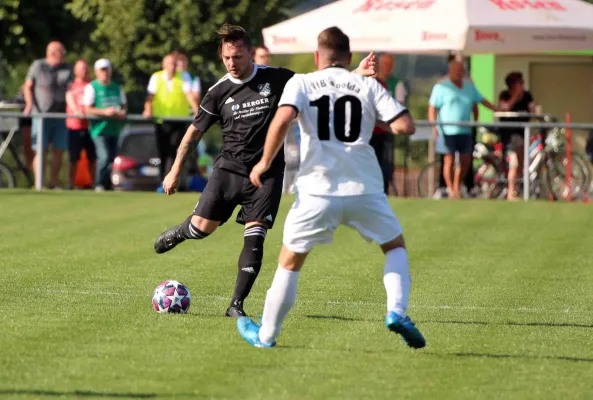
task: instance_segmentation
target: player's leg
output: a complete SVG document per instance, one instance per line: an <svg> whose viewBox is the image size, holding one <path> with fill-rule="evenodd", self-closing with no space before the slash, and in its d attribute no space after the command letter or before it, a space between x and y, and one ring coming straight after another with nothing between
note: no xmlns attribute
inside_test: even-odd
<svg viewBox="0 0 593 400"><path fill-rule="evenodd" d="M264 243L268 229L272 228L277 214L282 194L283 176L280 172L277 176L270 176L265 179L261 188L254 187L247 177L243 178L241 196L241 203L242 207L237 217L237 223L245 224L243 248L239 256L237 277L234 291L231 301L226 313L228 317L238 317L247 315L243 309L244 300L248 297L261 269L264 252Z"/></svg>
<svg viewBox="0 0 593 400"><path fill-rule="evenodd" d="M411 283L408 258L401 225L383 194L355 196L348 198L346 206L346 224L356 229L367 241L374 241L379 244L385 256L383 279L387 297L387 304L386 325L389 330L398 333L410 347L419 348L426 346L424 338L406 314Z"/></svg>
<svg viewBox="0 0 593 400"><path fill-rule="evenodd" d="M171 250L186 240L200 240L207 237L216 230L218 226L227 221L232 214L236 204L233 198L233 192L240 190L241 177L223 170L215 169L202 194L201 195L192 215L188 216L182 223L171 228L163 232L156 240L154 246L155 251L160 254Z"/></svg>
<svg viewBox="0 0 593 400"><path fill-rule="evenodd" d="M245 223L244 238L244 244L238 260L238 269L236 283L229 307L226 312L226 316L231 317L238 317L246 315L243 306L244 301L248 296L257 278L261 269L264 252L264 243L269 225L258 222Z"/></svg>
<svg viewBox="0 0 593 400"><path fill-rule="evenodd" d="M245 316L239 318L237 324L240 335L248 342L255 347L273 347L282 327L283 321L295 303L298 283L299 273L309 252L318 244L331 243L334 230L340 223L342 210L339 198L299 195L287 217L284 229L283 246L280 254L278 266L272 284L267 292L261 326Z"/></svg>

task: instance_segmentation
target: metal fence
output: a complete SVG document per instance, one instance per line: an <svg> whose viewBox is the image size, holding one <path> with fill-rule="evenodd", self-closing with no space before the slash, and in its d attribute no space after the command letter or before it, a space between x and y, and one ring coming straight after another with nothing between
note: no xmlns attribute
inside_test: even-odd
<svg viewBox="0 0 593 400"><path fill-rule="evenodd" d="M529 167L530 159L529 155L530 139L532 132L542 129L567 128L567 153L570 153L572 144L571 129L585 130L589 131L593 130L593 123L547 122L495 122L489 123L473 122L437 123L421 120L415 122L417 128L432 128L436 126L462 126L476 128L482 127L489 128L521 128L523 132L524 145L523 170L523 199L528 202L530 190ZM68 115L63 113L45 113L26 115L19 112L0 112L0 119L17 119L30 117L34 119L34 123L38 123L37 148L41 149L43 142L43 119L49 119L81 118L86 119L106 119L102 117ZM37 170L42 172L36 175L35 188L39 191L43 190L43 161L44 155L41 151L37 160ZM154 122L141 115L128 115L121 120L129 122ZM427 138L429 143L428 161L432 163L435 159L434 142L431 135ZM534 115L523 113L513 113L496 113L496 117L528 117ZM190 117L185 118L161 118L161 120L183 122L189 123L194 120ZM570 164L566 167L570 172Z"/></svg>

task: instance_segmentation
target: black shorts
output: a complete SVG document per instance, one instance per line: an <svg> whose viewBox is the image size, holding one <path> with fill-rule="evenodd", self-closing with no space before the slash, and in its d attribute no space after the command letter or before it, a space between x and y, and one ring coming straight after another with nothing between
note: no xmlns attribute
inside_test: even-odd
<svg viewBox="0 0 593 400"><path fill-rule="evenodd" d="M93 141L87 128L82 130L69 130L69 145L70 163L76 163L80 158L80 154L82 150L86 150L87 156L88 161L97 161L96 149Z"/></svg>
<svg viewBox="0 0 593 400"><path fill-rule="evenodd" d="M282 194L283 182L283 173L277 173L262 180L263 186L259 188L255 187L246 176L223 169L215 168L192 214L214 221L221 221L221 225L227 221L232 215L236 206L241 205L241 209L235 221L240 224L245 224L249 222L257 222L266 223L270 230L275 222Z"/></svg>

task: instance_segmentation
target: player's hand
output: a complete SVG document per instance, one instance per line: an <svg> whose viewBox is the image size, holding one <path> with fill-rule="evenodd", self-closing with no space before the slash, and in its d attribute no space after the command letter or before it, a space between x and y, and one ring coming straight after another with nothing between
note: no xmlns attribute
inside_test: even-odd
<svg viewBox="0 0 593 400"><path fill-rule="evenodd" d="M363 76L375 77L377 70L377 58L373 50L371 53L361 61L356 71Z"/></svg>
<svg viewBox="0 0 593 400"><path fill-rule="evenodd" d="M179 175L173 172L169 172L166 176L163 182L163 187L164 191L167 195L171 195L175 193L179 183Z"/></svg>
<svg viewBox="0 0 593 400"><path fill-rule="evenodd" d="M261 177L268 169L269 168L266 163L265 163L261 161L259 163L254 166L250 174L250 180L254 186L258 187L262 187Z"/></svg>

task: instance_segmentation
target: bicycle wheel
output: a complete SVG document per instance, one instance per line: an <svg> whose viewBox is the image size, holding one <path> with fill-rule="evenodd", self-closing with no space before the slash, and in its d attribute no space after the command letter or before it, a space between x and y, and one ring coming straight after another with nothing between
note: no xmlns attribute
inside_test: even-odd
<svg viewBox="0 0 593 400"><path fill-rule="evenodd" d="M567 182L567 158L565 153L554 153L549 155L546 165L546 184L548 190L556 200L568 200L569 188ZM571 193L574 200L584 198L591 183L590 171L585 157L577 153L572 153Z"/></svg>
<svg viewBox="0 0 593 400"><path fill-rule="evenodd" d="M423 198L430 197L434 197L440 193L440 181L441 165L439 161L434 161L424 166L420 172L417 183L418 191L419 196Z"/></svg>
<svg viewBox="0 0 593 400"><path fill-rule="evenodd" d="M0 163L0 188L14 188L15 186L15 179L14 175L12 171L9 167L2 163Z"/></svg>
<svg viewBox="0 0 593 400"><path fill-rule="evenodd" d="M505 198L507 193L507 184L502 173L495 164L487 160L486 160L476 169L475 178L474 176L475 187L479 190L476 197L494 199Z"/></svg>

